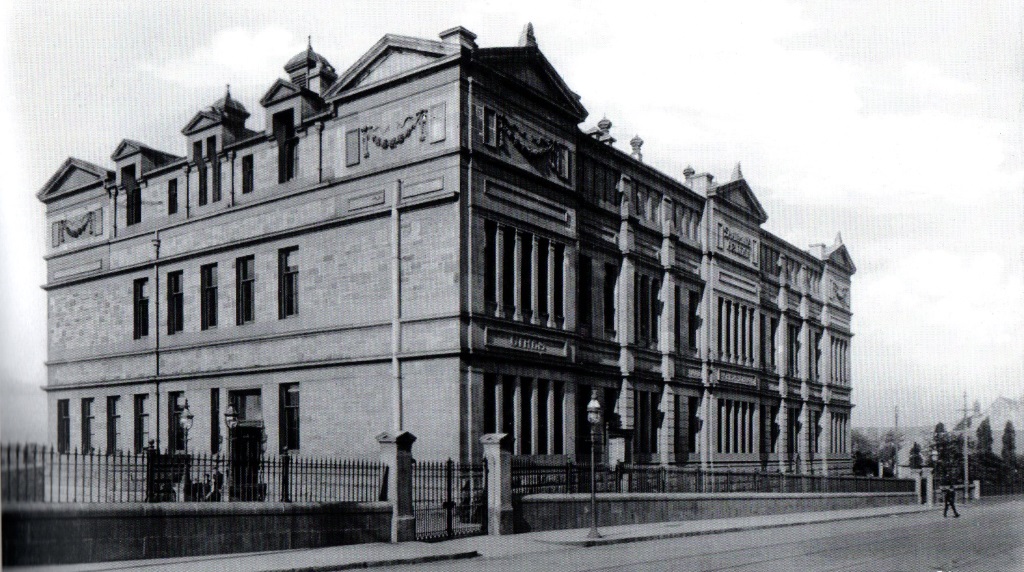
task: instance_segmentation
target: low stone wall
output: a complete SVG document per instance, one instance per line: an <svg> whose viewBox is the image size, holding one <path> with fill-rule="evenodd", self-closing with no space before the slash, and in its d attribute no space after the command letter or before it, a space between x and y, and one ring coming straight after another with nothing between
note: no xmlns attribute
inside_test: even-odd
<svg viewBox="0 0 1024 572"><path fill-rule="evenodd" d="M387 502L366 503L137 503L113 505L69 504L26 504L2 507L2 566L90 562L173 557L318 547L374 542L389 542L393 507Z"/></svg>
<svg viewBox="0 0 1024 572"><path fill-rule="evenodd" d="M909 504L917 502L914 492L900 493L719 493L712 494L686 493L600 494L597 498L598 525L608 526L777 514L865 508ZM590 526L590 496L586 494L536 494L523 497L514 506L514 528L516 533L579 528Z"/></svg>

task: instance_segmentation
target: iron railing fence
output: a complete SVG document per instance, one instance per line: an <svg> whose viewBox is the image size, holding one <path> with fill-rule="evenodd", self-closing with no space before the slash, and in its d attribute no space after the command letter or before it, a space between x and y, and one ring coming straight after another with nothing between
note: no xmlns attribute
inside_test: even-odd
<svg viewBox="0 0 1024 572"><path fill-rule="evenodd" d="M914 480L830 475L799 475L780 473L709 470L656 465L620 464L610 467L598 464L596 476L597 492L648 493L682 492L715 493L740 492L793 493L914 492ZM519 496L538 493L581 493L590 491L590 464L567 462L536 461L526 457L514 457L512 465L512 494Z"/></svg>
<svg viewBox="0 0 1024 572"><path fill-rule="evenodd" d="M999 483L981 482L981 497L984 498L990 496L1019 495L1024 495L1024 480Z"/></svg>
<svg viewBox="0 0 1024 572"><path fill-rule="evenodd" d="M62 453L51 447L32 445L3 445L0 452L0 498L5 502L76 502L99 503L148 502L215 502L225 500L291 502L366 502L386 499L385 469L377 460L316 458L287 455L230 460L222 455L173 453L165 454L149 449L140 454L74 450Z"/></svg>
<svg viewBox="0 0 1024 572"><path fill-rule="evenodd" d="M413 508L416 519L416 540L438 540L486 533L487 469L486 461L474 463L448 461L417 461L412 464L412 480Z"/></svg>

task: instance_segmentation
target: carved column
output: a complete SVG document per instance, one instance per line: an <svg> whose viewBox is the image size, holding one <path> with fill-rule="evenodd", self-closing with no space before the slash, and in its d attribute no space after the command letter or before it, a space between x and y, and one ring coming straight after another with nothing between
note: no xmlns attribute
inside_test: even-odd
<svg viewBox="0 0 1024 572"><path fill-rule="evenodd" d="M505 225L496 224L495 247L495 254L496 258L495 271L495 295L496 305L495 316L501 318L505 318L504 282L505 268L505 249L504 245Z"/></svg>
<svg viewBox="0 0 1024 572"><path fill-rule="evenodd" d="M504 384L506 381L506 376L496 374L495 377L496 382L494 386L495 420L495 432L501 433L504 432Z"/></svg>
<svg viewBox="0 0 1024 572"><path fill-rule="evenodd" d="M555 304L555 260L556 250L554 241L548 241L547 268L547 273L548 277L547 284L547 304L548 312L547 325L550 329L556 327L556 316L557 310Z"/></svg>
<svg viewBox="0 0 1024 572"><path fill-rule="evenodd" d="M577 307L576 300L576 270L578 266L579 244L574 242L566 244L563 249L562 265L563 279L563 322L562 329L574 332L577 323L576 316Z"/></svg>
<svg viewBox="0 0 1024 572"><path fill-rule="evenodd" d="M536 455L538 454L541 437L539 434L540 425L539 420L539 398L540 380L537 378L533 378L528 381L530 385L529 396L530 417L531 441L530 448L531 454Z"/></svg>
<svg viewBox="0 0 1024 572"><path fill-rule="evenodd" d="M555 454L555 429L556 425L555 420L555 380L548 380L546 385L547 389L545 397L546 399L547 423L546 432L546 450L548 454Z"/></svg>
<svg viewBox="0 0 1024 572"><path fill-rule="evenodd" d="M517 456L522 454L522 385L520 376L514 376L513 403L513 417L514 439L514 452Z"/></svg>
<svg viewBox="0 0 1024 572"><path fill-rule="evenodd" d="M514 240L514 264L513 268L514 282L514 310L513 319L520 321L523 319L522 276L523 269L522 264L523 264L522 241L522 233L516 228Z"/></svg>
<svg viewBox="0 0 1024 572"><path fill-rule="evenodd" d="M530 261L531 286L530 290L531 306L531 323L536 324L540 324L539 299L540 301L539 282L539 239L536 234L532 234L532 239ZM549 276L549 282L552 277Z"/></svg>

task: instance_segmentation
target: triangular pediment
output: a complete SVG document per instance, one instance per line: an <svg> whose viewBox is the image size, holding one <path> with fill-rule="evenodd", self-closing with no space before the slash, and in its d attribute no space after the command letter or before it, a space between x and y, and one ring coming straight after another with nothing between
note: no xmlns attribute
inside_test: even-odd
<svg viewBox="0 0 1024 572"><path fill-rule="evenodd" d="M50 199L79 189L83 189L103 182L114 175L113 173L97 165L75 158L68 158L46 183L37 194L37 198L45 202Z"/></svg>
<svg viewBox="0 0 1024 572"><path fill-rule="evenodd" d="M741 211L753 217L761 224L767 221L767 214L745 179L738 179L721 185L715 189L714 193L726 202Z"/></svg>
<svg viewBox="0 0 1024 572"><path fill-rule="evenodd" d="M568 111L581 122L589 114L580 102L580 96L571 90L540 50L534 46L517 47L489 48L479 50L474 54L475 58L487 64L498 73L507 77L524 86L546 100Z"/></svg>
<svg viewBox="0 0 1024 572"><path fill-rule="evenodd" d="M204 110L197 113L182 130L182 134L189 135L201 131L210 127L218 125L222 123L222 117L218 114L212 111Z"/></svg>
<svg viewBox="0 0 1024 572"><path fill-rule="evenodd" d="M325 95L325 99L330 99L350 90L384 81L390 78L399 76L411 70L433 63L446 56L454 53L453 49L442 42L389 34L382 38L341 75L335 83Z"/></svg>
<svg viewBox="0 0 1024 572"><path fill-rule="evenodd" d="M268 107L271 105L298 95L302 93L302 89L289 81L279 78L268 90L260 100L260 104L264 107Z"/></svg>
<svg viewBox="0 0 1024 572"><path fill-rule="evenodd" d="M139 153L147 147L139 142L128 139L123 139L112 154L111 159L116 162L120 161L137 153Z"/></svg>
<svg viewBox="0 0 1024 572"><path fill-rule="evenodd" d="M848 251L845 245L840 242L829 248L826 259L831 263L841 268L852 275L856 272L856 268Z"/></svg>

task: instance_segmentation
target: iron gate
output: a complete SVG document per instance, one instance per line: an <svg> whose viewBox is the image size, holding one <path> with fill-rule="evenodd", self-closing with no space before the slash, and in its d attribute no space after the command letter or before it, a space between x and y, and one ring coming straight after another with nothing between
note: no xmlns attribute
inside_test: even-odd
<svg viewBox="0 0 1024 572"><path fill-rule="evenodd" d="M486 487L487 469L485 460L478 463L457 463L450 459L446 461L419 461L413 463L413 508L416 521L416 539L425 541L440 540L486 533Z"/></svg>

